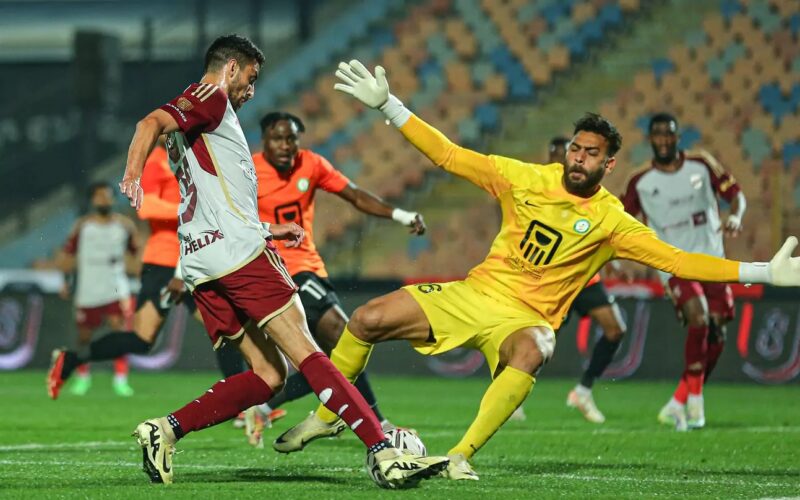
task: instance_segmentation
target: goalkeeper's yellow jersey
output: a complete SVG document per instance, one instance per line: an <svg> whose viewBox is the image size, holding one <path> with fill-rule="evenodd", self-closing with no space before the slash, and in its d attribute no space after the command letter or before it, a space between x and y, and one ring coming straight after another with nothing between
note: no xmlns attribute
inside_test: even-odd
<svg viewBox="0 0 800 500"><path fill-rule="evenodd" d="M515 307L534 310L555 328L559 328L576 296L605 263L614 258L631 259L683 278L709 281L738 281L738 262L705 255L684 252L659 240L652 230L625 212L621 201L602 187L588 199L568 193L562 183L564 167L559 163L545 165L531 164L504 157L483 155L453 144L441 133L417 117L413 115L400 129L406 138L437 165L448 171L467 179L488 192L499 201L502 211L502 225L485 260L470 271L466 282L484 294Z"/></svg>

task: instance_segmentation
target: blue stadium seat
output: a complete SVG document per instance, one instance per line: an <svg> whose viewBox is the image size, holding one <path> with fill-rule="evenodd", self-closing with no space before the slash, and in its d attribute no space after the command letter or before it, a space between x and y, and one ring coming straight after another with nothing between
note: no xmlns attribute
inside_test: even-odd
<svg viewBox="0 0 800 500"><path fill-rule="evenodd" d="M438 61L434 58L429 58L418 67L416 72L420 80L425 80L429 75L434 74L442 74L442 69Z"/></svg>
<svg viewBox="0 0 800 500"><path fill-rule="evenodd" d="M623 16L621 8L616 4L607 4L601 8L598 14L597 19L605 26L618 26L622 21Z"/></svg>
<svg viewBox="0 0 800 500"><path fill-rule="evenodd" d="M706 45L708 42L708 36L705 30L699 29L701 30L697 30L689 32L684 39L684 42L689 49L696 48Z"/></svg>
<svg viewBox="0 0 800 500"><path fill-rule="evenodd" d="M747 156L755 166L760 165L762 161L768 158L772 151L769 139L765 132L757 128L749 127L742 133L741 140L742 146Z"/></svg>
<svg viewBox="0 0 800 500"><path fill-rule="evenodd" d="M596 19L588 19L579 29L579 31L584 40L590 42L598 41L602 39L604 35L602 23Z"/></svg>
<svg viewBox="0 0 800 500"><path fill-rule="evenodd" d="M690 149L696 145L701 138L701 133L694 126L688 126L682 127L678 147L681 149Z"/></svg>
<svg viewBox="0 0 800 500"><path fill-rule="evenodd" d="M646 137L649 133L649 128L648 130L649 123L651 116L649 115L641 115L636 119L635 123L636 127L640 129Z"/></svg>
<svg viewBox="0 0 800 500"><path fill-rule="evenodd" d="M654 60L653 60L651 64L654 75L657 82L660 82L662 78L665 74L669 73L675 70L675 66L673 62L666 58L659 58Z"/></svg>
<svg viewBox="0 0 800 500"><path fill-rule="evenodd" d="M800 13L795 13L789 18L788 23L791 32L794 37L797 37L800 33Z"/></svg>
<svg viewBox="0 0 800 500"><path fill-rule="evenodd" d="M407 249L407 253L408 257L412 260L416 260L419 256L421 254L432 249L432 244L429 237L426 235L422 236L408 239Z"/></svg>
<svg viewBox="0 0 800 500"><path fill-rule="evenodd" d="M494 131L498 129L500 124L500 114L498 108L493 104L487 103L476 106L474 114L483 131Z"/></svg>
<svg viewBox="0 0 800 500"><path fill-rule="evenodd" d="M735 15L744 11L744 8L738 0L722 0L720 3L720 11L727 23Z"/></svg>
<svg viewBox="0 0 800 500"><path fill-rule="evenodd" d="M784 167L789 167L795 158L800 158L800 141L794 141L785 143L783 149L782 154L784 165Z"/></svg>

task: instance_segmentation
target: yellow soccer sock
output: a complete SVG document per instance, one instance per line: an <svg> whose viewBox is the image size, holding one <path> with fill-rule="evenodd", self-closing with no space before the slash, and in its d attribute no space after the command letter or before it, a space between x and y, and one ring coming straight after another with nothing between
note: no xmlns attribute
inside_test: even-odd
<svg viewBox="0 0 800 500"><path fill-rule="evenodd" d="M490 385L482 399L477 416L459 443L449 451L447 455L462 454L467 458L471 458L492 436L503 424L530 393L535 383L535 378L529 374L518 369L507 366Z"/></svg>
<svg viewBox="0 0 800 500"><path fill-rule="evenodd" d="M373 344L364 341L354 336L346 326L337 344L331 353L330 359L334 365L344 376L352 384L363 371L367 364L368 360L373 348ZM337 420L338 416L320 404L316 412L317 417L326 422L331 423Z"/></svg>

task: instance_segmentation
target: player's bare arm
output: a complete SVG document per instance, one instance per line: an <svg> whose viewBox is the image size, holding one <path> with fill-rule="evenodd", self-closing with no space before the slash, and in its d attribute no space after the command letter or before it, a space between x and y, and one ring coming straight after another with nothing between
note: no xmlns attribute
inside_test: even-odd
<svg viewBox="0 0 800 500"><path fill-rule="evenodd" d="M424 234L427 228L422 215L416 212L411 212L398 208L392 206L379 197L365 190L360 188L354 184L350 184L337 193L341 198L347 201L360 211L367 214L385 218L391 218L405 226L410 227L410 234L420 235Z"/></svg>
<svg viewBox="0 0 800 500"><path fill-rule="evenodd" d="M157 109L138 122L131 144L129 148L125 172L122 180L119 184L121 192L130 200L131 206L139 210L143 199L143 191L139 183L147 157L154 147L160 135L173 132L179 130L177 122L165 111Z"/></svg>
<svg viewBox="0 0 800 500"><path fill-rule="evenodd" d="M746 207L746 200L743 192L740 191L736 196L731 203L730 212L727 219L724 224L724 235L733 238L737 237L742 232L742 221Z"/></svg>

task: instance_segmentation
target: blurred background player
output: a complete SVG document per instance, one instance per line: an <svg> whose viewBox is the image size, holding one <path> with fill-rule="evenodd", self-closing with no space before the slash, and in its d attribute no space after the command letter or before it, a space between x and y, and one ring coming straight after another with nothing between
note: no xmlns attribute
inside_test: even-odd
<svg viewBox="0 0 800 500"><path fill-rule="evenodd" d="M138 250L136 229L133 221L123 215L113 212L114 197L112 188L108 183L100 182L89 186L89 214L78 220L62 250L65 255L64 272L75 272L77 276L74 294L75 316L78 333L78 351L87 351L94 332L104 324L114 330L129 328L132 315L132 301L126 269L126 255L135 257ZM134 391L128 383L128 361L123 354L114 360L113 391L120 396L132 396ZM90 388L91 380L88 362L77 367L77 376L70 387L70 392L76 395L85 395Z"/></svg>
<svg viewBox="0 0 800 500"><path fill-rule="evenodd" d="M683 151L678 149L679 129L676 117L666 113L654 114L649 123L649 136L654 159L630 178L623 199L626 211L635 216L640 214L661 239L686 251L725 257L723 236L736 237L741 231L746 201L739 185L709 153L701 150ZM691 281L660 273L680 318L687 328L685 347L685 369L673 397L661 410L658 417L660 422L676 426L678 431L705 426L703 387L721 355L725 340L725 326L735 315L732 291L727 284ZM724 223L720 219L719 198L730 204L729 214Z"/></svg>
<svg viewBox="0 0 800 500"><path fill-rule="evenodd" d="M594 423L603 423L606 419L593 400L592 385L611 363L625 333L626 327L618 306L607 292L598 273L589 282L574 300L571 310L577 312L580 318L589 317L601 327L603 334L596 342L588 365L579 382L568 394L567 405L580 411L587 420ZM548 163L557 163L564 164L566 160L566 149L570 139L564 137L554 137L548 145ZM516 410L510 419L517 420L524 420L525 416L522 406Z"/></svg>
<svg viewBox="0 0 800 500"><path fill-rule="evenodd" d="M329 353L336 344L348 320L315 245L313 237L316 191L320 189L337 195L365 214L392 219L410 228L411 234L420 235L427 229L420 214L393 207L374 195L358 187L343 174L334 168L327 159L310 150L300 148L300 136L306 129L300 118L285 112L270 112L260 120L263 152L252 155L258 180L258 199L260 219L273 224L295 222L305 229L305 238L298 248L279 245L279 251L292 278L299 290L299 295L306 313L308 328L324 352ZM311 385L297 372L288 379L283 390L268 403L275 408L286 402L295 400L312 392ZM354 384L370 406L385 430L393 426L382 416L366 373L362 373ZM332 433L343 432L344 426L331 428Z"/></svg>

